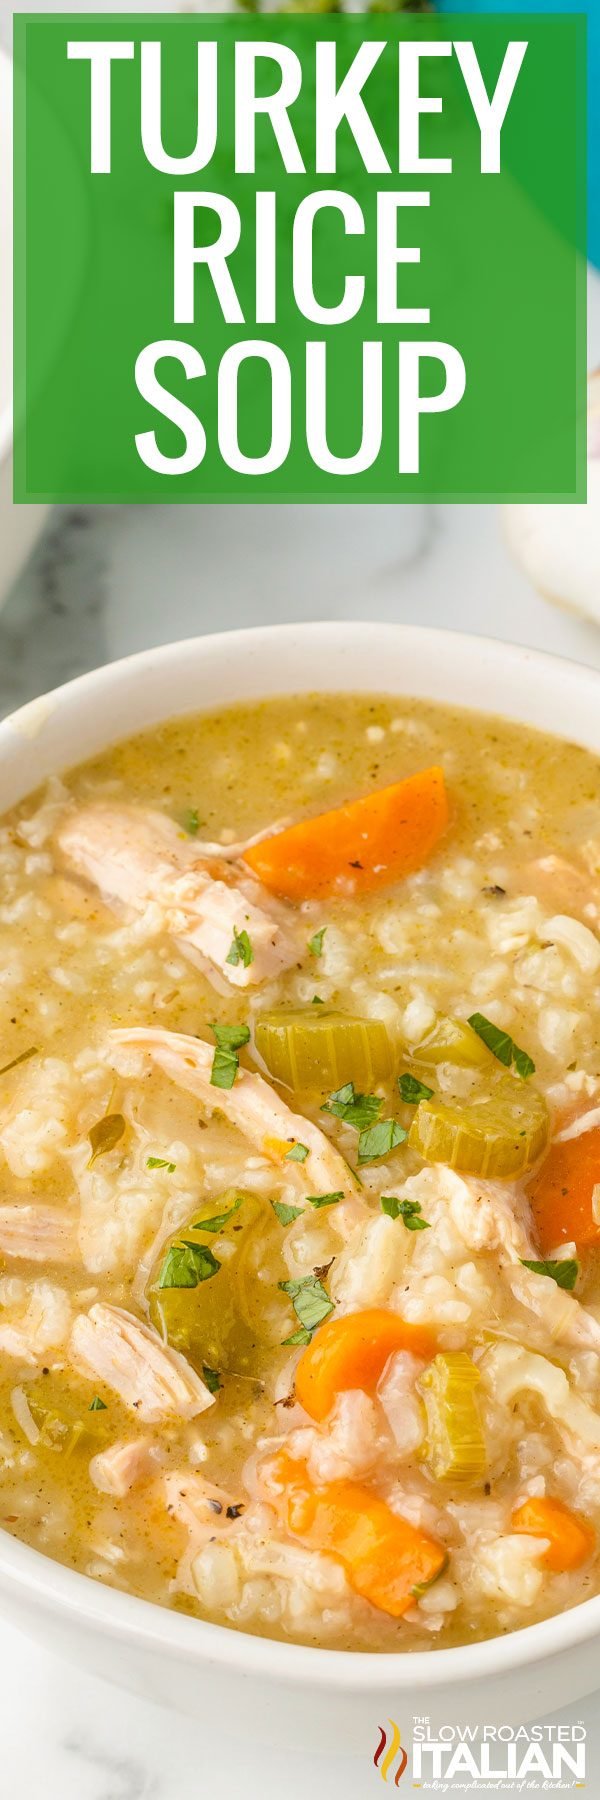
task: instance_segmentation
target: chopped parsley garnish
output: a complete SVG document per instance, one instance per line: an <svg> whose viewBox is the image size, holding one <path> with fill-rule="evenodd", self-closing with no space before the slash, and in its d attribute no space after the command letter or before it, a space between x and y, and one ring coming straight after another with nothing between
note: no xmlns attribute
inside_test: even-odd
<svg viewBox="0 0 600 1800"><path fill-rule="evenodd" d="M381 1195L381 1209L388 1216L393 1219L401 1218L408 1231L420 1231L430 1228L429 1222L421 1217L421 1204L412 1200L403 1200L394 1195Z"/></svg>
<svg viewBox="0 0 600 1800"><path fill-rule="evenodd" d="M358 1163L369 1162L387 1154L406 1139L408 1133L394 1120L379 1120L383 1099L375 1094L364 1094L356 1092L353 1082L349 1081L331 1095L321 1110L341 1119L359 1132Z"/></svg>
<svg viewBox="0 0 600 1800"><path fill-rule="evenodd" d="M164 1169L169 1174L175 1172L176 1164L163 1158L151 1156L147 1158L146 1166L150 1169Z"/></svg>
<svg viewBox="0 0 600 1800"><path fill-rule="evenodd" d="M354 1127L357 1131L362 1131L378 1119L383 1103L382 1099L374 1094L367 1095L355 1092L354 1083L350 1081L329 1096L329 1100L323 1106L321 1110L339 1118Z"/></svg>
<svg viewBox="0 0 600 1800"><path fill-rule="evenodd" d="M217 1273L222 1266L207 1246L200 1245L190 1240L184 1240L172 1245L168 1251L159 1274L158 1288L194 1288Z"/></svg>
<svg viewBox="0 0 600 1800"><path fill-rule="evenodd" d="M286 1342L307 1342L314 1331L334 1310L334 1305L318 1277L314 1275L279 1283L279 1288L290 1296L295 1313L306 1336L300 1338L296 1332L292 1339L287 1338Z"/></svg>
<svg viewBox="0 0 600 1800"><path fill-rule="evenodd" d="M400 1216L401 1210L403 1203L398 1196L392 1195L382 1195L380 1201L382 1211L388 1216L395 1220Z"/></svg>
<svg viewBox="0 0 600 1800"><path fill-rule="evenodd" d="M198 831L200 824L199 816L197 810L193 809L187 809L183 815L182 820L183 829L190 835L195 835Z"/></svg>
<svg viewBox="0 0 600 1800"><path fill-rule="evenodd" d="M239 1210L243 1203L244 1195L237 1195L230 1207L225 1211L217 1215L210 1216L208 1219L202 1218L193 1221L191 1229L205 1231L216 1234L222 1230L232 1216Z"/></svg>
<svg viewBox="0 0 600 1800"><path fill-rule="evenodd" d="M323 1000L318 994L314 994L312 998L312 1005L325 1005Z"/></svg>
<svg viewBox="0 0 600 1800"><path fill-rule="evenodd" d="M210 1027L213 1031L218 1047L231 1053L235 1053L249 1042L250 1032L248 1025L230 1025L213 1022Z"/></svg>
<svg viewBox="0 0 600 1800"><path fill-rule="evenodd" d="M206 1386L211 1394L217 1393L223 1384L219 1372L208 1365L203 1365L202 1370L202 1377Z"/></svg>
<svg viewBox="0 0 600 1800"><path fill-rule="evenodd" d="M102 1410L107 1410L106 1404L99 1395L95 1395L90 1404L88 1410L94 1412Z"/></svg>
<svg viewBox="0 0 600 1800"><path fill-rule="evenodd" d="M309 1148L300 1142L295 1142L285 1154L284 1160L290 1160L304 1163L309 1155Z"/></svg>
<svg viewBox="0 0 600 1800"><path fill-rule="evenodd" d="M308 940L308 948L311 955L315 957L320 957L322 953L324 937L326 932L327 927L322 927Z"/></svg>
<svg viewBox="0 0 600 1800"><path fill-rule="evenodd" d="M405 1104L416 1105L422 1100L430 1099L435 1091L409 1073L404 1073L398 1079L398 1086L401 1099Z"/></svg>
<svg viewBox="0 0 600 1800"><path fill-rule="evenodd" d="M553 1260L546 1260L538 1261L534 1260L520 1259L522 1265L533 1272L553 1279L559 1288L570 1291L574 1288L579 1272L579 1264L575 1259Z"/></svg>
<svg viewBox="0 0 600 1800"><path fill-rule="evenodd" d="M535 1072L535 1064L529 1055L517 1046L510 1034L497 1027L483 1015L477 1012L469 1017L468 1023L496 1058L506 1067L513 1067L520 1078L525 1079Z"/></svg>
<svg viewBox="0 0 600 1800"><path fill-rule="evenodd" d="M90 1129L88 1135L92 1153L87 1166L91 1168L96 1159L112 1150L122 1138L126 1129L126 1122L124 1117L121 1113L107 1114Z"/></svg>
<svg viewBox="0 0 600 1800"><path fill-rule="evenodd" d="M359 1164L376 1160L387 1155L405 1141L408 1135L405 1129L392 1119L377 1122L369 1129L361 1131L359 1139L358 1154Z"/></svg>
<svg viewBox="0 0 600 1800"><path fill-rule="evenodd" d="M307 1196L308 1202L315 1209L325 1208L338 1203L344 1198L343 1191L327 1193L319 1195Z"/></svg>
<svg viewBox="0 0 600 1800"><path fill-rule="evenodd" d="M241 963L246 969L253 961L253 951L250 939L245 929L239 931L234 925L233 932L233 939L225 962L235 967Z"/></svg>
<svg viewBox="0 0 600 1800"><path fill-rule="evenodd" d="M247 1025L222 1025L218 1023L212 1023L211 1028L214 1034L217 1046L214 1055L210 1079L211 1085L223 1089L229 1089L233 1086L239 1066L238 1051L250 1041L250 1031Z"/></svg>
<svg viewBox="0 0 600 1800"><path fill-rule="evenodd" d="M38 1053L37 1046L32 1046L11 1060L0 1068L0 1076L1 1076L30 1059Z"/></svg>
<svg viewBox="0 0 600 1800"><path fill-rule="evenodd" d="M302 1214L303 1208L277 1201L273 1201L272 1204L274 1213L282 1227L292 1223Z"/></svg>

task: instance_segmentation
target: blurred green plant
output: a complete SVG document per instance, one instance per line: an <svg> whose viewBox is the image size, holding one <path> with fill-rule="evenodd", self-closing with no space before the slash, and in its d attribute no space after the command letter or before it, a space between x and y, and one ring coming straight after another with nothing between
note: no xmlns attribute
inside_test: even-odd
<svg viewBox="0 0 600 1800"><path fill-rule="evenodd" d="M285 13L317 15L331 13L341 13L348 9L337 0L288 0L287 4L274 9L262 3L262 0L236 0L239 9L252 14L263 13L274 10ZM368 5L357 8L372 14L394 14L402 12L419 13L429 13L434 10L430 0L368 0Z"/></svg>

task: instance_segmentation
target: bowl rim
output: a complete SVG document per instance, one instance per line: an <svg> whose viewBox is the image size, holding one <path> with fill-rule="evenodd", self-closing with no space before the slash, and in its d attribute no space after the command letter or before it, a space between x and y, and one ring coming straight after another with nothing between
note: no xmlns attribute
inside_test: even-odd
<svg viewBox="0 0 600 1800"><path fill-rule="evenodd" d="M374 1692L391 1683L399 1693L418 1688L423 1695L469 1682L475 1684L513 1672L534 1661L546 1661L600 1634L600 1594L546 1619L476 1643L426 1651L365 1652L324 1648L267 1638L190 1616L108 1586L66 1566L0 1529L0 1591L74 1624L87 1625L104 1636L159 1654L172 1653L184 1662L202 1662L268 1680L277 1688L326 1686L331 1692ZM285 653L295 639L305 646L346 645L351 638L367 651L377 640L406 649L412 644L427 660L448 652L482 665L491 654L502 660L506 673L537 674L550 685L563 677L576 686L597 686L599 671L566 657L478 635L412 625L336 620L259 626L199 636L149 648L86 672L0 720L0 763L14 764L34 733L40 736L61 706L76 707L81 700L98 699L149 672L195 658L218 658L230 652L243 660L245 651L281 647ZM394 692L366 681L336 691ZM189 706L175 714L168 693L163 719L189 714ZM127 734L107 731L101 740L107 748ZM503 701L497 713L508 720L525 716L507 711ZM317 691L336 692L335 667L331 681ZM472 706L471 711L490 714L490 707ZM568 735L536 724L560 739ZM570 741L578 740L576 720ZM295 691L285 682L282 691Z"/></svg>

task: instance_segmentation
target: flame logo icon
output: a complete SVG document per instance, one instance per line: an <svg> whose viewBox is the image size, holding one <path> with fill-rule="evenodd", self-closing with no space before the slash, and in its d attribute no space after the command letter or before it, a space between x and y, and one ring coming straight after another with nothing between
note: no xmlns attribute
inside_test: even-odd
<svg viewBox="0 0 600 1800"><path fill-rule="evenodd" d="M373 1760L383 1780L387 1783L388 1775L397 1756L399 1761L394 1780L394 1784L397 1788L401 1778L407 1766L408 1756L406 1749L402 1748L399 1728L396 1722L390 1718L388 1722L391 1727L391 1735L388 1743L388 1733L384 1727L379 1726L380 1738Z"/></svg>

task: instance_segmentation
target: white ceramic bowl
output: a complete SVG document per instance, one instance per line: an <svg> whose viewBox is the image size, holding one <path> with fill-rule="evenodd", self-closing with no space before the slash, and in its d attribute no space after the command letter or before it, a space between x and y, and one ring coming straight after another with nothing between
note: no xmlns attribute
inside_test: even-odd
<svg viewBox="0 0 600 1800"><path fill-rule="evenodd" d="M17 573L29 554L38 536L48 511L45 505L15 505L12 498L13 481L12 336L12 251L13 237L12 192L13 155L12 146L12 64L4 52L0 49L0 606Z"/></svg>
<svg viewBox="0 0 600 1800"><path fill-rule="evenodd" d="M600 1647L600 1596L551 1620L480 1645L405 1655L351 1654L270 1642L189 1618L104 1587L53 1562L0 1531L0 1606L8 1617L82 1665L145 1695L211 1721L213 1730L292 1747L366 1752L382 1716L406 1721L413 1712L428 1714L434 1722L517 1722L552 1712L595 1688ZM367 691L424 697L480 708L541 727L600 752L600 679L596 672L525 649L456 634L363 622L273 627L201 638L146 652L83 677L19 711L0 725L0 811L19 799L46 776L95 753L120 738L172 716L231 702L309 690Z"/></svg>

